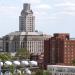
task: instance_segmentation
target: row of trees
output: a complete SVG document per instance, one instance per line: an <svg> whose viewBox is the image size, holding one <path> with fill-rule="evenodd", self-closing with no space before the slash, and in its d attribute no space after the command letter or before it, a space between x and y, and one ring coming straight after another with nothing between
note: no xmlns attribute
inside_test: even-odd
<svg viewBox="0 0 75 75"><path fill-rule="evenodd" d="M19 60L26 59L30 59L30 53L27 49L23 48L21 49L20 49L16 52L15 56L13 56L8 52L6 52L0 53L0 59L1 61L12 60ZM75 58L73 61L72 59L72 64L75 65Z"/></svg>
<svg viewBox="0 0 75 75"><path fill-rule="evenodd" d="M30 53L27 49L23 48L21 49L19 49L16 53L15 57L12 59L17 59L21 60L24 59L29 59L30 57Z"/></svg>
<svg viewBox="0 0 75 75"><path fill-rule="evenodd" d="M15 56L13 56L8 52L6 52L0 53L0 59L1 61L5 61L10 60L10 61L14 60L18 60L29 59L30 57L30 53L27 49L23 48L21 49L20 49L16 52ZM35 74L36 75L50 75L48 71L42 70L41 71L40 69L36 71ZM9 66L11 67L11 72L13 72L14 68L13 66ZM75 65L75 60L72 60L72 64ZM5 68L4 66L3 68ZM3 72L5 72L4 70Z"/></svg>
<svg viewBox="0 0 75 75"><path fill-rule="evenodd" d="M35 75L50 75L50 73L48 71L44 70L41 69L40 71L40 69L36 71Z"/></svg>
<svg viewBox="0 0 75 75"><path fill-rule="evenodd" d="M19 49L16 53L15 56L12 56L11 53L7 52L0 53L0 59L1 61L12 60L16 60L29 59L30 58L30 54L29 51L27 51L24 47L23 49Z"/></svg>
<svg viewBox="0 0 75 75"><path fill-rule="evenodd" d="M1 52L0 55L0 61L4 62L5 61L9 61L18 60L29 59L30 58L30 54L28 50L27 52L27 49L23 48L21 49L19 49L14 56L10 55L12 54L8 52ZM14 70L14 66L12 65L8 68L10 68L10 73L11 71L12 75L15 75L13 74ZM4 74L6 71L6 66L4 64L2 67L2 73ZM22 73L22 75L23 75L23 74Z"/></svg>
<svg viewBox="0 0 75 75"><path fill-rule="evenodd" d="M23 48L21 49L20 49L16 52L15 56L12 56L10 53L6 52L0 53L0 59L1 61L5 61L10 60L10 61L14 60L18 60L29 59L30 58L30 54L28 50L27 52L27 49ZM32 75L49 75L50 74L46 71L40 69L35 72L34 73L34 74L32 72ZM13 73L14 71L14 66L12 64L10 67L10 72L14 75ZM2 72L5 73L7 71L3 69L6 69L5 65L4 67L3 65L2 70L3 68ZM23 75L23 74L22 73L22 75Z"/></svg>

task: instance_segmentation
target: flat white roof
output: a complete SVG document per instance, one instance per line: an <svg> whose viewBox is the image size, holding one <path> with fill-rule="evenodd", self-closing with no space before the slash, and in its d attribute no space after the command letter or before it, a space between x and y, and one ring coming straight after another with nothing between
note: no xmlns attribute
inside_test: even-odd
<svg viewBox="0 0 75 75"><path fill-rule="evenodd" d="M17 35L45 35L41 32L24 32L14 31L16 32L12 32L6 35L14 35L12 36Z"/></svg>
<svg viewBox="0 0 75 75"><path fill-rule="evenodd" d="M59 67L70 68L75 68L75 66L70 66L58 65L47 65L47 67Z"/></svg>

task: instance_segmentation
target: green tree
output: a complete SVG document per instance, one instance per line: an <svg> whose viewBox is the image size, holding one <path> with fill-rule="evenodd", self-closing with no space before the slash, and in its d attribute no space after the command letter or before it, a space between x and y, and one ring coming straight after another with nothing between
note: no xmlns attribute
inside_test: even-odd
<svg viewBox="0 0 75 75"><path fill-rule="evenodd" d="M37 75L50 75L48 71L46 70L41 69L37 70L38 71L34 74Z"/></svg>
<svg viewBox="0 0 75 75"><path fill-rule="evenodd" d="M0 53L0 61L4 62L10 60L12 59L10 58L12 58L10 53L4 52L2 53ZM2 67L2 72L5 73L6 72L6 68L4 64Z"/></svg>
<svg viewBox="0 0 75 75"><path fill-rule="evenodd" d="M48 71L46 70L44 70L43 75L50 75Z"/></svg>
<svg viewBox="0 0 75 75"><path fill-rule="evenodd" d="M72 59L72 64L75 65L75 58L73 61Z"/></svg>
<svg viewBox="0 0 75 75"><path fill-rule="evenodd" d="M5 53L0 53L0 60L2 61L11 60L11 58L12 58L10 53L3 52Z"/></svg>
<svg viewBox="0 0 75 75"><path fill-rule="evenodd" d="M19 59L20 60L25 59L29 59L30 58L30 54L28 50L25 48L21 48L23 49L20 49L16 52L15 59Z"/></svg>
<svg viewBox="0 0 75 75"><path fill-rule="evenodd" d="M35 75L43 75L43 70L40 70L40 69L36 71Z"/></svg>

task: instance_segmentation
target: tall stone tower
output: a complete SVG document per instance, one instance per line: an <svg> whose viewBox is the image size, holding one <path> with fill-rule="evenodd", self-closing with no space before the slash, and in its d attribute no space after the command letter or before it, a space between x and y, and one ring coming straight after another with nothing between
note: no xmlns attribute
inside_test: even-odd
<svg viewBox="0 0 75 75"><path fill-rule="evenodd" d="M33 16L33 12L30 8L30 4L26 3L24 4L23 5L23 10L21 12L21 16L19 16L19 31L21 32L25 31L23 32L35 32L35 17Z"/></svg>

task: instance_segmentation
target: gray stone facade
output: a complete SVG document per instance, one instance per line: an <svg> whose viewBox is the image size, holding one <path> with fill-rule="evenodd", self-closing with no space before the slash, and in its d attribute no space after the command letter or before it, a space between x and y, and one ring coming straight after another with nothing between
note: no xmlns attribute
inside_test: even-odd
<svg viewBox="0 0 75 75"><path fill-rule="evenodd" d="M38 32L21 32L17 31L19 32L13 32L9 34L4 37L3 38L4 44L3 42L4 46L4 51L9 52L16 52L18 49L23 48L27 48L25 49L29 50L30 53L35 53L36 54L45 52L44 51L44 41L47 37L48 39L48 36L42 33Z"/></svg>
<svg viewBox="0 0 75 75"><path fill-rule="evenodd" d="M3 49L3 40L4 39L0 38L0 50L2 53Z"/></svg>
<svg viewBox="0 0 75 75"><path fill-rule="evenodd" d="M34 18L33 13L31 9L30 8L30 4L25 3L23 6L23 11L22 9L21 16L19 18L19 31L12 32L4 36L2 40L3 42L2 46L3 44L3 51L6 52L15 52L21 48L27 48L25 49L29 50L30 53L38 54L39 53L43 53L44 51L44 40L48 38L50 38L50 36L48 35L46 35L40 32L35 32L35 16Z"/></svg>
<svg viewBox="0 0 75 75"><path fill-rule="evenodd" d="M35 17L33 16L33 12L30 8L30 4L25 3L23 6L23 10L21 12L21 16L19 16L19 31L20 31L23 32L21 31L30 32L35 32Z"/></svg>

